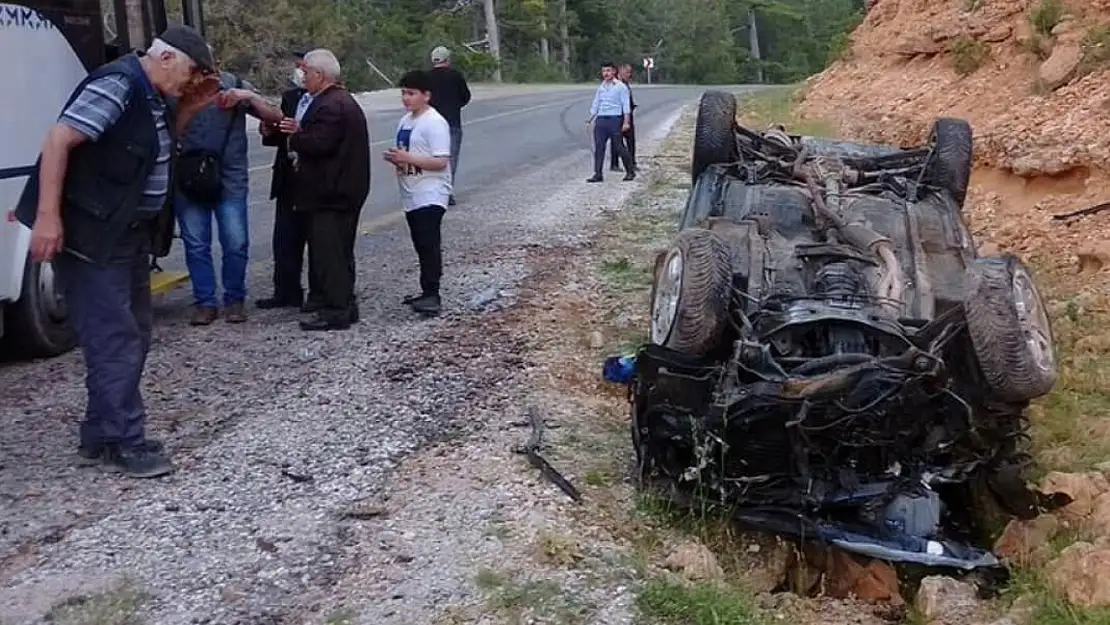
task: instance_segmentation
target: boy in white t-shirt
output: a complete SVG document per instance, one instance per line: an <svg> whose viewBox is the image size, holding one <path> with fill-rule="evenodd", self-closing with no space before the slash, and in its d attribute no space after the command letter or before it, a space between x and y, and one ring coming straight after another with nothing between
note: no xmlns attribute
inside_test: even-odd
<svg viewBox="0 0 1110 625"><path fill-rule="evenodd" d="M422 71L412 71L403 76L398 84L401 89L403 106L408 110L399 123L396 138L396 146L385 152L384 158L395 166L402 204L420 267L420 295L406 297L403 301L419 313L432 316L439 314L441 305L439 291L442 272L441 223L452 192L450 163L451 145L450 130L447 122L429 103L431 95L428 75Z"/></svg>

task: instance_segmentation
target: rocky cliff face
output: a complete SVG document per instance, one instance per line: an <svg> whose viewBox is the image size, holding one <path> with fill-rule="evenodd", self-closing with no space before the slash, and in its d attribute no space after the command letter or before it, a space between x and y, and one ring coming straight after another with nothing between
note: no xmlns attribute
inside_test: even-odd
<svg viewBox="0 0 1110 625"><path fill-rule="evenodd" d="M934 117L953 116L968 118L976 134L976 167L966 211L980 240L1017 252L1045 269L1090 272L1095 283L1106 284L1100 268L1110 266L1110 211L1071 220L1056 220L1052 216L1110 201L1110 0L875 0L843 59L810 80L800 109L803 115L829 120L849 137L902 145L925 141Z"/></svg>

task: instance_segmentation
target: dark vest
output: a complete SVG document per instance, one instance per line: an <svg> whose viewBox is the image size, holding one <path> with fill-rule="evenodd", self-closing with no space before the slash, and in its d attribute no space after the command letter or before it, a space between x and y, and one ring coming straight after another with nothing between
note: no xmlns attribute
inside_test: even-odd
<svg viewBox="0 0 1110 625"><path fill-rule="evenodd" d="M137 56L130 54L94 70L73 91L66 105L72 103L88 82L107 75L122 74L128 77L131 87L127 97L127 107L118 122L106 130L98 141L79 144L69 156L61 202L65 250L97 263L108 263L124 236L134 229L139 216L138 209L146 182L158 158L159 144L157 132L142 81L146 80ZM30 228L36 218L39 187L39 172L37 163L17 206L17 218Z"/></svg>

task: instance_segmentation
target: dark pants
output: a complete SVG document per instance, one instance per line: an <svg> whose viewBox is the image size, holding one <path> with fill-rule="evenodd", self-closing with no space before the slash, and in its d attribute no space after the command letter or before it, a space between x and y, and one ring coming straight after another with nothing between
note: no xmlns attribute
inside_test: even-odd
<svg viewBox="0 0 1110 625"><path fill-rule="evenodd" d="M309 269L319 289L320 316L330 321L350 321L356 304L354 291L356 272L354 248L362 206L344 210L315 210L308 213L310 222L309 235Z"/></svg>
<svg viewBox="0 0 1110 625"><path fill-rule="evenodd" d="M635 127L633 123L627 132L621 134L620 136L629 155L629 160L634 168L636 168L636 150ZM618 155L616 150L612 148L610 162L611 168L614 169L618 166Z"/></svg>
<svg viewBox="0 0 1110 625"><path fill-rule="evenodd" d="M81 443L86 445L117 444L126 449L133 449L145 440L146 413L140 389L141 380L151 343L152 311L150 279L149 237L142 242L132 233L131 240L112 263L102 265L86 262L68 254L60 254L54 262L86 366L87 408L80 430Z"/></svg>
<svg viewBox="0 0 1110 625"><path fill-rule="evenodd" d="M593 132L594 136L594 174L601 177L604 162L606 145L611 143L614 150L624 164L626 171L632 171L632 167L628 152L621 138L622 116L600 116L595 119Z"/></svg>
<svg viewBox="0 0 1110 625"><path fill-rule="evenodd" d="M274 258L274 297L279 300L301 302L304 296L301 284L305 251L308 244L310 219L308 213L295 210L292 198L277 198L272 243ZM310 271L308 278L310 296L318 296L315 276Z"/></svg>
<svg viewBox="0 0 1110 625"><path fill-rule="evenodd" d="M406 216L414 248L418 257L420 269L420 283L422 295L439 295L442 267L441 223L445 211L444 207L432 205L406 212Z"/></svg>
<svg viewBox="0 0 1110 625"><path fill-rule="evenodd" d="M462 127L450 127L450 149L451 155L450 159L451 167L451 177L452 187L454 187L456 176L463 132Z"/></svg>

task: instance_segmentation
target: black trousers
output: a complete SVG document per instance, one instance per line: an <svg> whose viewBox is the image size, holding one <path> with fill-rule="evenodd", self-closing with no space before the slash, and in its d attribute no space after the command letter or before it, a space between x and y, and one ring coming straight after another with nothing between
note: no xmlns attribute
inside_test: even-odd
<svg viewBox="0 0 1110 625"><path fill-rule="evenodd" d="M406 219L409 227L413 245L418 257L420 269L420 285L422 295L439 295L440 284L442 273L441 225L445 210L443 206L431 205L418 208L406 213Z"/></svg>
<svg viewBox="0 0 1110 625"><path fill-rule="evenodd" d="M309 213L295 210L292 198L278 197L276 204L276 210L272 241L274 260L274 297L280 300L301 302L304 296L301 282L304 265L304 258L309 239L310 219ZM310 270L308 278L310 297L319 298L315 277Z"/></svg>
<svg viewBox="0 0 1110 625"><path fill-rule="evenodd" d="M621 126L623 122L622 116L597 116L595 120L593 133L594 137L594 172L596 176L601 176L604 162L606 145L611 146L613 152L624 162L626 170L632 171L632 164L627 150L621 138Z"/></svg>
<svg viewBox="0 0 1110 625"><path fill-rule="evenodd" d="M633 123L626 133L622 133L619 139L613 140L623 140L624 146L628 153L631 164L634 169L636 168L636 150L635 127ZM610 165L611 169L617 168L619 160L617 151L614 147L611 151Z"/></svg>
<svg viewBox="0 0 1110 625"><path fill-rule="evenodd" d="M356 304L354 291L356 274L356 269L354 249L361 210L361 206L343 210L315 210L309 212L309 269L319 290L320 316L331 321L350 321Z"/></svg>

